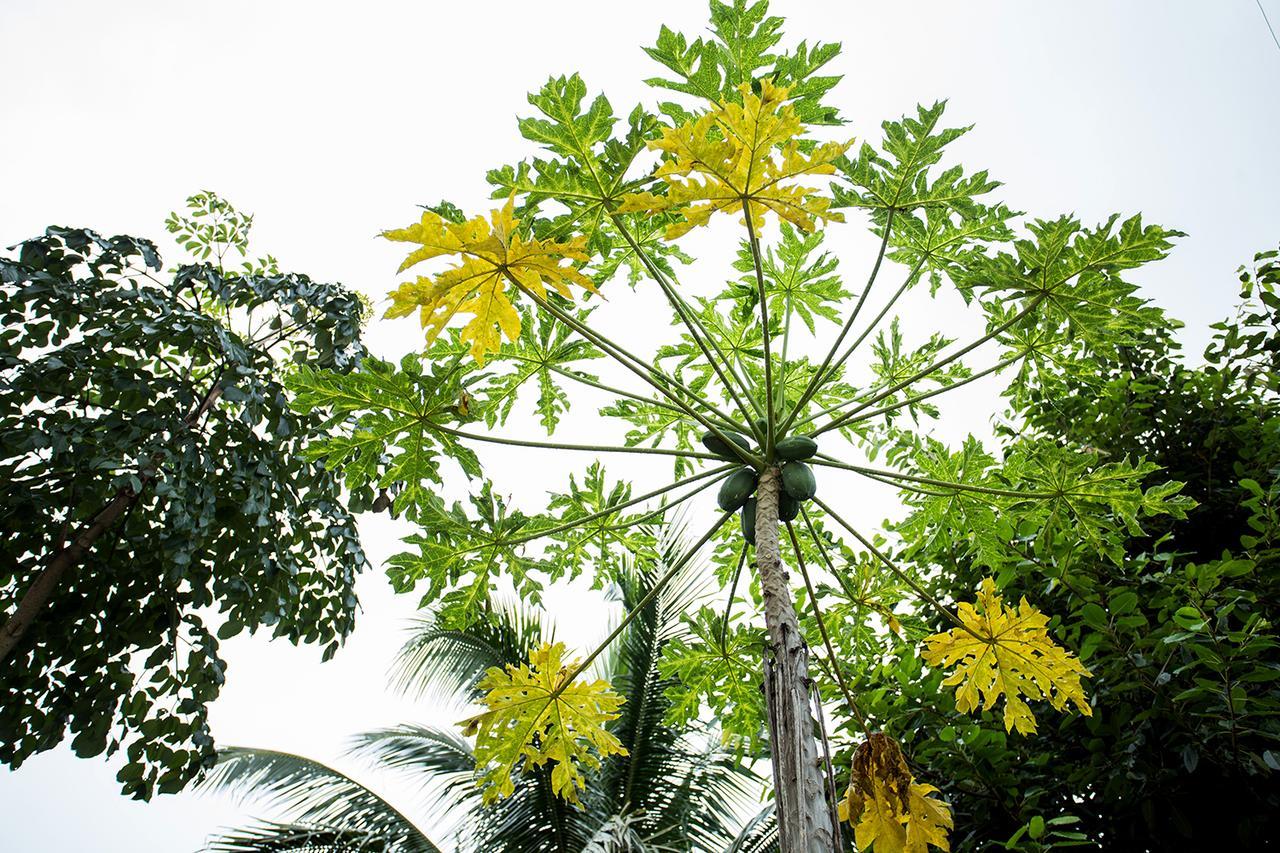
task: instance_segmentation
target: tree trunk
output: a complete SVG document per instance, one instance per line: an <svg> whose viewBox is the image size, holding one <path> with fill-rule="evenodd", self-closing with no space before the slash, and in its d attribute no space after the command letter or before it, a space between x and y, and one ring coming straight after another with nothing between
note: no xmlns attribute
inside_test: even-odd
<svg viewBox="0 0 1280 853"><path fill-rule="evenodd" d="M755 521L756 561L762 588L769 646L765 661L765 687L780 847L781 853L831 853L835 850L832 821L811 711L807 647L801 635L781 559L778 528L779 468L769 467L759 479Z"/></svg>

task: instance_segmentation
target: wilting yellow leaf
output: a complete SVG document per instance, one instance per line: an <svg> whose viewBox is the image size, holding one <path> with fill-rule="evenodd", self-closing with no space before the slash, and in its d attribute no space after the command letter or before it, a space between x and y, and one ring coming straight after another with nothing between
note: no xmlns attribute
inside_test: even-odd
<svg viewBox="0 0 1280 853"><path fill-rule="evenodd" d="M584 236L561 242L521 238L511 199L503 208L493 211L487 221L482 215L462 223L451 222L431 211L424 211L419 223L382 234L389 240L419 244L400 266L401 271L423 261L442 256L458 256L459 264L433 277L421 276L413 282L404 283L391 293L392 305L384 315L389 318L403 317L417 309L429 343L457 316L470 314L471 318L463 327L462 340L470 343L470 353L481 364L487 353L499 350L503 333L512 341L520 334L521 320L505 289L513 280L544 299L548 285L565 298L572 298L571 283L595 293L593 282L566 261L587 261Z"/></svg>
<svg viewBox="0 0 1280 853"><path fill-rule="evenodd" d="M817 144L809 153L802 153L799 139L804 129L792 106L785 103L789 90L764 80L758 96L747 83L740 87L743 103L722 102L710 112L679 127L665 129L662 137L648 144L671 155L654 174L668 185L665 195L642 192L624 196L618 212L677 210L684 218L668 227L666 237L670 240L707 221L717 211L741 212L745 201L757 230L762 227L766 209L805 231L814 231L817 219L843 221L842 214L829 212L830 199L816 195L813 188L785 182L806 175L833 174L835 161L853 142Z"/></svg>
<svg viewBox="0 0 1280 853"><path fill-rule="evenodd" d="M474 752L484 800L489 804L514 792L513 771L538 767L550 760L552 790L567 801L578 802L577 792L586 784L579 766L600 767L600 757L628 754L616 737L602 726L618 716L617 709L626 701L605 681L563 683L578 662L562 660L565 650L563 643L544 644L531 652L528 664L489 668L478 687L486 693L482 700L489 710L461 722L465 734L477 737Z"/></svg>
<svg viewBox="0 0 1280 853"><path fill-rule="evenodd" d="M1005 606L991 579L984 579L978 597L981 612L968 602L958 604L958 616L969 630L957 628L927 638L923 659L932 666L958 667L942 684L957 685L957 707L963 712L991 708L1002 694L1005 698L1004 721L1006 729L1028 734L1036 730L1036 720L1024 699L1048 699L1056 710L1064 709L1070 701L1085 715L1092 715L1080 679L1092 675L1072 653L1054 643L1045 629L1049 619L1023 598L1016 610Z"/></svg>
<svg viewBox="0 0 1280 853"><path fill-rule="evenodd" d="M845 795L838 805L838 818L854 826L857 850L874 849L875 853L927 853L930 845L945 851L950 850L947 834L953 823L950 807L946 803L930 796L938 791L934 786L914 782L897 742L877 732L869 736L855 754L852 777Z"/></svg>

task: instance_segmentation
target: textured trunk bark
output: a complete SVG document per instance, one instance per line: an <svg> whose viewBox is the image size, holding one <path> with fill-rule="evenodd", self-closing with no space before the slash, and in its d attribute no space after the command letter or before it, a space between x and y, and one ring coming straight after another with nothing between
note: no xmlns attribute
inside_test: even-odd
<svg viewBox="0 0 1280 853"><path fill-rule="evenodd" d="M779 470L772 466L761 475L756 495L756 560L763 593L769 648L765 662L765 687L769 720L769 732L781 853L832 853L835 849L832 823L809 700L808 649L801 635L781 559L778 524Z"/></svg>

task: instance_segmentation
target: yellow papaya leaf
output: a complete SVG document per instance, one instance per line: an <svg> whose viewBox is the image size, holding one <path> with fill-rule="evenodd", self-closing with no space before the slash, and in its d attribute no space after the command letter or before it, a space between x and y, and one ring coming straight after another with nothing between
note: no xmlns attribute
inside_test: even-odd
<svg viewBox="0 0 1280 853"><path fill-rule="evenodd" d="M1016 610L1005 606L990 577L983 580L978 597L981 612L967 601L958 605L958 616L968 630L957 628L927 638L923 658L931 666L959 668L942 683L947 686L957 685L957 707L963 712L991 708L1001 695L1005 697L1004 720L1006 729L1028 734L1036 731L1036 719L1024 699L1048 699L1054 708L1062 711L1070 701L1085 716L1092 715L1080 679L1091 675L1074 654L1054 643L1045 630L1049 619L1022 598Z"/></svg>
<svg viewBox="0 0 1280 853"><path fill-rule="evenodd" d="M874 849L875 853L927 853L930 845L949 852L948 832L953 825L952 811L946 803L933 797L938 789L933 786L915 782L897 743L882 733L868 735L855 753L852 778L845 795L838 805L838 818L853 825L857 850Z"/></svg>
<svg viewBox="0 0 1280 853"><path fill-rule="evenodd" d="M655 173L668 187L664 195L645 192L623 195L618 212L677 210L684 218L668 227L665 238L677 238L696 226L704 225L716 211L741 211L745 202L757 230L763 227L766 209L807 232L815 229L817 219L843 221L842 214L828 211L830 199L816 195L813 188L785 182L806 175L833 174L835 162L853 142L816 144L807 154L802 152L799 138L804 129L792 106L786 103L789 90L764 80L757 96L748 84L741 85L742 104L723 101L710 112L678 127L664 129L662 137L648 144L670 155Z"/></svg>
<svg viewBox="0 0 1280 853"><path fill-rule="evenodd" d="M493 211L487 221L482 215L461 223L452 222L427 209L419 222L406 228L386 231L382 236L389 240L418 244L400 266L400 272L428 259L444 256L457 256L459 264L433 277L422 276L403 284L390 294L393 303L384 316L388 318L407 316L417 309L429 343L458 315L472 316L463 328L462 340L470 343L470 353L481 364L487 353L499 350L503 333L512 341L521 333L521 319L506 290L512 279L544 299L548 286L564 297L572 299L572 283L596 293L593 282L566 261L587 261L585 236L563 241L524 239L519 233L511 198L503 208Z"/></svg>
<svg viewBox="0 0 1280 853"><path fill-rule="evenodd" d="M564 662L565 644L544 644L530 653L528 664L491 667L479 683L487 710L460 723L466 736L476 736L474 752L484 801L489 804L514 792L513 771L538 767L552 761L551 778L553 793L571 802L578 802L578 790L586 785L580 766L600 767L600 757L628 754L616 737L602 726L615 717L625 698L616 694L605 680L564 682L576 667L577 661Z"/></svg>

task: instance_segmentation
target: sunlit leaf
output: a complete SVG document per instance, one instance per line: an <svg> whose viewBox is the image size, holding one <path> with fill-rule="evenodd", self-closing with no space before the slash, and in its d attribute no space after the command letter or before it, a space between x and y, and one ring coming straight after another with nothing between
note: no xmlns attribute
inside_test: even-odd
<svg viewBox="0 0 1280 853"><path fill-rule="evenodd" d="M830 198L817 195L813 188L792 182L804 176L833 174L835 162L852 142L815 145L806 153L801 150L802 123L792 106L786 103L789 91L764 80L757 95L747 83L740 86L741 104L725 100L709 113L674 128L665 129L661 138L648 144L669 156L654 174L666 184L666 194L644 192L625 195L619 211L677 211L683 218L667 228L667 239L677 238L695 226L705 225L715 212L741 213L745 204L757 229L762 228L766 210L806 231L812 231L819 220L841 221L843 215L829 212Z"/></svg>
<svg viewBox="0 0 1280 853"><path fill-rule="evenodd" d="M566 261L586 261L585 238L576 237L561 241L522 238L512 199L503 208L492 211L489 221L479 216L462 223L450 222L434 211L425 209L418 224L384 232L385 239L420 245L402 262L401 271L427 260L444 256L457 256L459 264L433 277L419 276L416 281L403 283L391 293L392 305L384 315L388 318L404 317L417 310L430 344L457 315L472 316L463 327L461 339L469 343L473 359L483 364L486 354L498 350L503 336L516 341L522 328L521 318L506 289L513 283L546 299L548 286L565 299L573 298L571 284L596 293L593 282Z"/></svg>
<svg viewBox="0 0 1280 853"><path fill-rule="evenodd" d="M491 803L514 792L513 773L551 763L551 782L554 794L572 802L578 802L578 792L586 785L581 767L598 768L603 757L628 754L616 737L605 729L605 723L618 717L618 710L625 701L604 680L565 682L578 662L562 660L566 649L562 643L544 644L530 653L529 663L489 669L479 685L487 710L461 722L466 735L476 737L475 754L484 800Z"/></svg>
<svg viewBox="0 0 1280 853"><path fill-rule="evenodd" d="M1070 702L1085 716L1093 715L1080 681L1091 674L1072 653L1053 642L1046 630L1049 619L1023 598L1016 609L1005 606L991 578L985 578L978 596L979 609L965 601L958 605L958 616L967 628L955 628L928 638L921 657L932 666L957 668L942 684L957 687L957 707L963 712L990 709L1003 696L1005 729L1027 734L1036 732L1036 720L1025 699L1047 699L1055 709L1064 710Z"/></svg>

